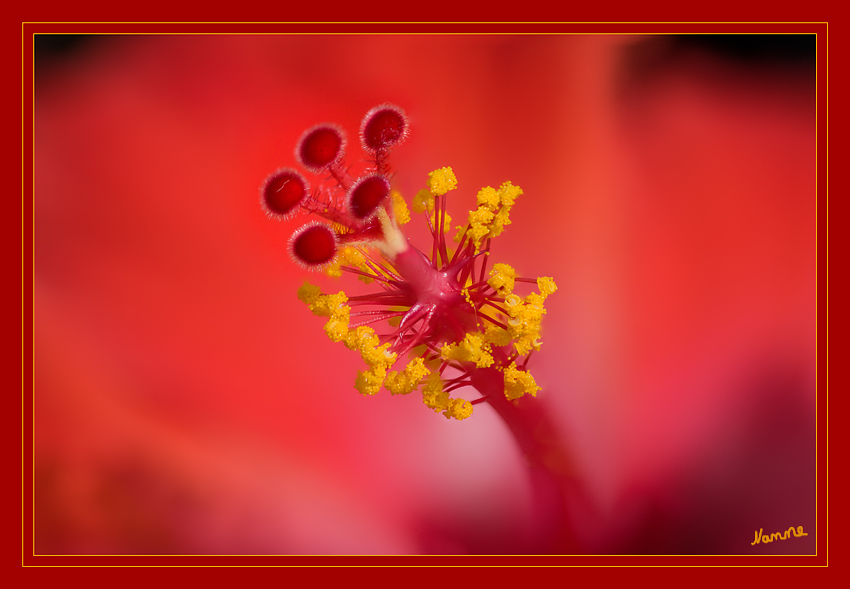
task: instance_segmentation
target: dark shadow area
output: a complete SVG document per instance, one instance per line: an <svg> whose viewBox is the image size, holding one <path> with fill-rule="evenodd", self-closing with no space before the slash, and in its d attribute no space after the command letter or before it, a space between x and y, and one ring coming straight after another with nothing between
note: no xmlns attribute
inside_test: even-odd
<svg viewBox="0 0 850 589"><path fill-rule="evenodd" d="M772 34L750 35L721 34L717 35L693 35L653 36L644 38L627 48L621 57L618 93L621 99L628 100L641 96L671 76L689 75L710 84L744 88L757 88L784 95L814 94L816 87L817 61L815 34L798 34L794 35Z"/></svg>
<svg viewBox="0 0 850 589"><path fill-rule="evenodd" d="M672 39L671 48L673 52L696 49L706 51L724 59L755 66L761 65L778 64L795 67L815 68L816 62L816 36L812 34L760 34L756 35L738 34L679 35Z"/></svg>

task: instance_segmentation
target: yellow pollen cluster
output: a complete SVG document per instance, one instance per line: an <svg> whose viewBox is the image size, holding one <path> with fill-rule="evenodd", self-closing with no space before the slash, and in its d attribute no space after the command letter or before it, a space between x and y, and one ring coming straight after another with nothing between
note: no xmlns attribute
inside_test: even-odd
<svg viewBox="0 0 850 589"><path fill-rule="evenodd" d="M363 360L370 368L365 371L358 371L355 381L355 387L362 395L374 395L380 390L387 375L387 370L395 361L397 355L388 351L389 342L379 346L379 338L371 328L362 326L354 330L350 330L343 341L347 348L359 351Z"/></svg>
<svg viewBox="0 0 850 589"><path fill-rule="evenodd" d="M434 194L427 189L421 189L413 199L412 208L415 213L423 213L427 210L429 214L431 226L435 229L437 228L437 218L438 212L435 208L435 203ZM444 213L444 218L443 227L447 230L450 226L452 218L448 213Z"/></svg>
<svg viewBox="0 0 850 589"><path fill-rule="evenodd" d="M436 412L441 413L448 419L453 418L460 420L464 419L472 415L473 411L472 404L465 400L460 398L450 398L449 394L443 390L443 384L438 374L433 374L427 379L423 388L423 400L425 404Z"/></svg>
<svg viewBox="0 0 850 589"><path fill-rule="evenodd" d="M526 394L536 396L536 392L541 389L536 383L532 375L527 371L518 369L513 361L504 371L504 391L508 400L514 400L519 398Z"/></svg>
<svg viewBox="0 0 850 589"><path fill-rule="evenodd" d="M409 394L417 388L424 377L428 376L432 372L424 365L424 361L420 356L412 360L407 366L403 372L399 373L394 371L389 373L384 383L385 388L393 395L404 394Z"/></svg>
<svg viewBox="0 0 850 589"><path fill-rule="evenodd" d="M553 293L557 290L557 286L555 285L554 280L550 277L539 277L537 280L538 290L539 288L540 293L544 298Z"/></svg>
<svg viewBox="0 0 850 589"><path fill-rule="evenodd" d="M463 362L474 362L478 368L485 368L491 366L495 360L489 352L489 345L480 334L467 333L463 341L452 344L444 344L441 350L441 357L448 360L455 360Z"/></svg>
<svg viewBox="0 0 850 589"><path fill-rule="evenodd" d="M533 292L522 302L514 306L508 307L510 318L508 322L508 330L514 340L514 347L520 355L528 354L532 349L536 350L540 349L539 335L542 316L546 311L542 304L542 297Z"/></svg>
<svg viewBox="0 0 850 589"><path fill-rule="evenodd" d="M422 189L414 196L411 207L415 213L422 213L426 211L432 212L434 208L434 198L430 191L426 189Z"/></svg>
<svg viewBox="0 0 850 589"><path fill-rule="evenodd" d="M325 274L335 278L341 277L342 273L341 266L349 266L357 268L365 272L371 272L367 264L365 256L356 247L348 246L341 249L336 256L333 261L325 270ZM361 275L357 277L362 281L367 284L373 283L375 279Z"/></svg>
<svg viewBox="0 0 850 589"><path fill-rule="evenodd" d="M343 340L348 333L350 307L346 306L347 296L342 292L332 295L323 295L318 287L305 283L298 289L298 299L308 305L313 314L330 318L325 326L325 330L331 340L337 342Z"/></svg>
<svg viewBox="0 0 850 589"><path fill-rule="evenodd" d="M442 414L448 418L453 418L459 420L465 419L473 414L473 408L471 403L461 398L454 398L449 400L449 406Z"/></svg>
<svg viewBox="0 0 850 589"><path fill-rule="evenodd" d="M496 263L490 273L488 284L498 292L503 295L512 292L514 287L515 271L512 267L507 264L500 263Z"/></svg>
<svg viewBox="0 0 850 589"><path fill-rule="evenodd" d="M428 187L431 194L440 196L444 195L451 190L456 189L457 185L457 180L455 175L450 167L445 167L429 173Z"/></svg>
<svg viewBox="0 0 850 589"><path fill-rule="evenodd" d="M409 222L411 218L406 202L402 195L397 190L392 190L390 193L390 197L392 205L393 215L397 224L399 225L403 225Z"/></svg>
<svg viewBox="0 0 850 589"><path fill-rule="evenodd" d="M511 332L496 325L487 323L483 336L486 342L492 346L502 347L510 344L512 340Z"/></svg>
<svg viewBox="0 0 850 589"><path fill-rule="evenodd" d="M362 395L375 395L383 387L393 395L408 394L416 390L425 378L433 374L420 356L411 360L402 372L388 371L397 359L397 355L389 351L390 343L380 344L380 339L371 327L365 326L348 329L350 308L346 303L347 298L344 292L328 295L323 295L318 287L305 282L298 290L298 299L308 305L315 315L329 317L324 329L332 341L341 342L349 349L359 351L362 359L368 366L367 370L357 371L354 386ZM472 414L472 405L462 399L452 399L442 391L442 382L437 374L429 382L430 389L423 390L423 399L426 405L442 413L448 418L464 419Z"/></svg>
<svg viewBox="0 0 850 589"><path fill-rule="evenodd" d="M497 269L495 266L488 283L504 295L504 307L508 314L509 318L507 322L507 334L512 339L515 350L520 355L528 354L533 350L539 350L541 344L539 339L542 316L546 313L544 302L546 298L557 290L554 280L549 277L538 278L537 283L541 293L531 293L523 299L510 291L513 285L512 269L506 265L495 264L504 268ZM489 327L486 333L488 340L497 345L494 340L498 336L503 343L505 338L501 332Z"/></svg>
<svg viewBox="0 0 850 589"><path fill-rule="evenodd" d="M309 306L321 296L323 296L320 288L305 281L303 285L298 289L297 294L298 299Z"/></svg>
<svg viewBox="0 0 850 589"><path fill-rule="evenodd" d="M374 366L365 371L358 371L355 380L355 388L363 395L376 395L380 390L386 377L386 369L381 366Z"/></svg>
<svg viewBox="0 0 850 589"><path fill-rule="evenodd" d="M381 345L378 337L372 328L365 326L360 326L353 330L350 330L342 341L348 349L359 351L364 362L371 367L379 366L385 369L390 367L396 361L396 354L389 351L390 344L386 343Z"/></svg>
<svg viewBox="0 0 850 589"><path fill-rule="evenodd" d="M491 187L486 187L480 190L477 196L477 209L469 213L469 228L468 233L478 253L483 238L493 238L501 234L505 226L510 224L509 213L517 197L522 194L522 190L508 182L504 182L497 191Z"/></svg>

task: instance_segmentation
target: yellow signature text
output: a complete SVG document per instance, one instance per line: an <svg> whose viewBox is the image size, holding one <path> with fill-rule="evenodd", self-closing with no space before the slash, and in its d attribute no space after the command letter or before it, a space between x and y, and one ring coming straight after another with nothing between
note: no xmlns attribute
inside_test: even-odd
<svg viewBox="0 0 850 589"><path fill-rule="evenodd" d="M760 543L769 543L779 539L784 540L789 538L793 535L795 537L807 536L808 534L804 532L802 526L798 526L796 529L792 526L787 530L783 532L772 533L768 536L763 534L763 528L755 532L755 540L750 544L753 545Z"/></svg>

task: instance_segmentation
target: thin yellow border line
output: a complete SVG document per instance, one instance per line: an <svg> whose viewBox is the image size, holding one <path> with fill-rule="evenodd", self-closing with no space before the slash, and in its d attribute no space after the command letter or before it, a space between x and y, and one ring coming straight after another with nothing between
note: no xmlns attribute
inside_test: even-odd
<svg viewBox="0 0 850 589"><path fill-rule="evenodd" d="M593 557L620 558L638 557L685 558L774 557L791 558L795 557L810 558L818 556L817 546L820 529L815 532L815 554L718 554L696 555L643 554L549 555L528 554L516 555L441 555L315 554L262 554L258 555L202 554L35 554L35 270L35 111L32 105L32 289L32 388L33 465L32 482L32 557L48 557L100 558L107 557L153 558L167 557L180 558L316 558L486 558L490 557L535 558ZM517 568L781 568L827 568L828 563L821 565L698 565L530 565L526 564L508 565L290 565L136 565L26 565L22 553L22 566L28 568L314 568ZM22 21L22 88L24 79L24 45L26 25L43 24L148 24L152 25L171 24L205 25L210 24L238 25L243 24L277 25L328 24L358 25L363 24L393 25L398 24L454 25L479 24L519 25L534 24L546 25L595 24L714 24L769 24L826 25L828 34L828 21L788 22L784 21L676 22L606 22L586 21L541 22L463 21L453 22L409 21L374 21L352 22L321 21L271 22L143 22L116 22L104 21L82 22ZM208 32L186 33L177 32L87 33L93 35L171 36L176 35L288 35L297 36L320 35L399 35L410 36L433 35L447 36L458 35L520 35L525 36L548 35L719 35L814 35L817 64L817 32L800 32L780 33L770 32L742 33L730 32L662 33L628 32L621 33L585 32L436 32L314 32L243 32L225 33ZM817 453L818 447L817 424L817 369L818 347L817 297L818 283L817 201L818 185L815 180L815 312L815 384L816 388L815 435L815 519L817 523L818 503ZM818 85L817 67L815 73L815 149L816 171L818 167L818 127L817 123ZM22 348L24 341L24 253L23 221L22 217ZM35 95L35 49L33 44L32 82L33 102ZM32 33L32 43L36 34L79 35L79 32L60 33ZM24 471L24 434L22 426L22 480ZM24 108L22 99L22 151L24 144ZM23 526L25 506L22 493L22 546L24 538ZM827 89L825 99L828 114L828 78L825 78ZM828 211L828 155L826 162ZM22 161L22 189L26 163ZM828 319L828 275L827 271L827 315ZM25 362L22 355L22 384ZM828 129L824 130L828 148ZM825 456L828 462L828 440ZM827 501L828 505L828 473L827 469ZM828 408L828 388L825 396ZM829 58L824 56L826 66ZM22 386L22 407L24 395ZM828 351L826 359L828 369Z"/></svg>

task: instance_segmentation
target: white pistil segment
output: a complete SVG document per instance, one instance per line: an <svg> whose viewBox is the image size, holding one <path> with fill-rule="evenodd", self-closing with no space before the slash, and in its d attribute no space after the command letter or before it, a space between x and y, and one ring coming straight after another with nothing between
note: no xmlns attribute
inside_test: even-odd
<svg viewBox="0 0 850 589"><path fill-rule="evenodd" d="M397 255L410 248L407 239L398 227L394 221L382 207L378 211L378 216L384 236L383 240L375 242L375 246L379 249L384 256L391 261L395 259Z"/></svg>

